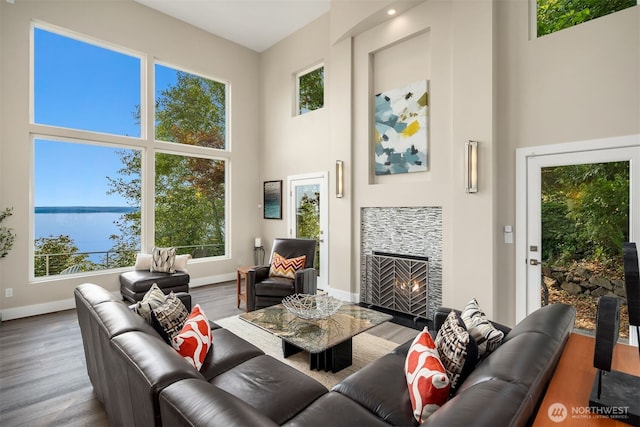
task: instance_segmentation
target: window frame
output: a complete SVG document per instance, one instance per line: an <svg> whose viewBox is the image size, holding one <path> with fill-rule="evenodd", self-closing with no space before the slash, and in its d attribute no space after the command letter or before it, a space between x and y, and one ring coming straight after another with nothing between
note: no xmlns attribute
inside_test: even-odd
<svg viewBox="0 0 640 427"><path fill-rule="evenodd" d="M294 85L295 89L294 96L293 116L302 116L311 112L320 110L324 109L326 102L326 90L325 92L326 85L325 83L326 69L324 61L322 61L312 66L306 68L294 74ZM302 77L323 67L323 105L322 107L304 112L301 112L300 97L300 81Z"/></svg>
<svg viewBox="0 0 640 427"><path fill-rule="evenodd" d="M225 175L224 255L211 257L199 258L192 261L199 262L226 260L231 259L231 174L232 164L231 99L232 89L231 82L224 79L208 77L205 73L190 70L186 67L177 66L168 61L158 60L151 55L41 21L33 20L30 25L29 50L29 112L28 133L31 153L30 174L29 263L29 283L39 283L60 280L60 275L35 277L35 215L34 211L35 169L35 139L43 139L64 142L74 142L141 151L141 252L150 252L154 245L155 225L155 153L160 152L190 157L199 157L213 160L224 161ZM35 32L35 28L140 59L140 137L120 135L35 123L35 63L36 59ZM221 83L225 85L225 149L219 149L187 145L155 139L155 63ZM70 274L64 278L111 274L129 270L131 266Z"/></svg>

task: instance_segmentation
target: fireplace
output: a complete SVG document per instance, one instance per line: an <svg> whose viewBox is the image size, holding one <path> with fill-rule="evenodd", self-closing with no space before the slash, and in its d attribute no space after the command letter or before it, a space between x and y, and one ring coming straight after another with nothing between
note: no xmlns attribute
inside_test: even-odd
<svg viewBox="0 0 640 427"><path fill-rule="evenodd" d="M366 207L361 209L360 287L360 303L403 314L408 314L408 318L416 318L432 320L436 309L442 305L442 207ZM382 282L374 286L376 280Z"/></svg>
<svg viewBox="0 0 640 427"><path fill-rule="evenodd" d="M379 307L383 307L398 312L428 319L428 277L429 265L427 257L388 253L375 250L372 254L366 256L366 272L367 294L364 299L368 303Z"/></svg>

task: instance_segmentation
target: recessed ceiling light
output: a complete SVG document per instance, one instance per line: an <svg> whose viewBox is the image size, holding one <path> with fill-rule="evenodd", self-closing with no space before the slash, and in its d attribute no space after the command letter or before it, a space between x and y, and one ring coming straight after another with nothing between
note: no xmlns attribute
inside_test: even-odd
<svg viewBox="0 0 640 427"><path fill-rule="evenodd" d="M396 9L389 9L387 12L388 15L391 16L395 15L397 13Z"/></svg>

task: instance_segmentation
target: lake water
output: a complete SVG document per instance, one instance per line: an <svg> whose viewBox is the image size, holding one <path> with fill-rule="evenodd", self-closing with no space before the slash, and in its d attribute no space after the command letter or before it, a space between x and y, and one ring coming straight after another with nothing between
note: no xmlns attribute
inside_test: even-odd
<svg viewBox="0 0 640 427"><path fill-rule="evenodd" d="M42 212L43 208L37 208L35 215L35 228L34 232L35 238L64 235L68 235L74 242L80 252L105 252L111 248L113 243L108 237L113 234L119 234L119 230L114 223L122 214L122 212L104 212L100 211L94 212ZM97 254L89 256L92 261L98 262L105 254Z"/></svg>

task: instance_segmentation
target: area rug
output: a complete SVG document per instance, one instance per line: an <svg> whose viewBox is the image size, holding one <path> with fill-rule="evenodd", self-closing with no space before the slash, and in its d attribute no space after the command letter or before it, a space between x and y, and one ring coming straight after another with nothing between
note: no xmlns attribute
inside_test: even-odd
<svg viewBox="0 0 640 427"><path fill-rule="evenodd" d="M388 341L365 332L355 336L352 341L353 350L352 365L336 373L320 371L310 371L309 366L309 355L305 352L298 353L288 358L283 358L281 339L241 319L237 315L214 321L216 323L258 347L267 354L287 364L322 383L329 389L348 376L380 357L392 351L398 344Z"/></svg>

